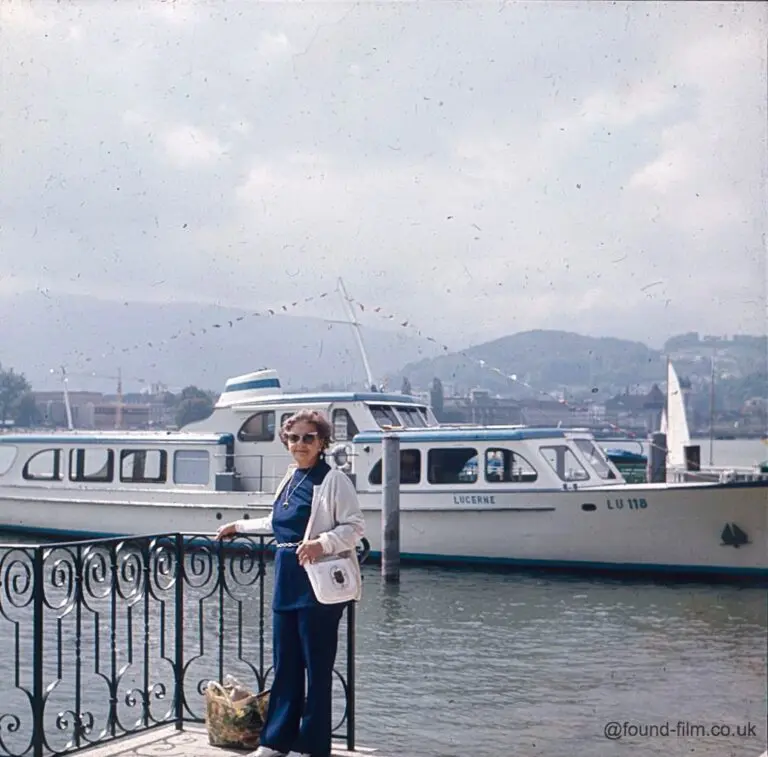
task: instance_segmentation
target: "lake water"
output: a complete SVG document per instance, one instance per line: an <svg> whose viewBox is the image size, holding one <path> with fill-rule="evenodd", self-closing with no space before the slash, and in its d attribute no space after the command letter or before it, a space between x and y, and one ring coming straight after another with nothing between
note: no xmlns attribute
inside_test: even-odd
<svg viewBox="0 0 768 757"><path fill-rule="evenodd" d="M359 743L377 746L383 753L425 757L504 754L548 757L638 755L759 756L766 745L766 592L758 588L597 580L438 569L404 569L399 588L381 586L375 566L367 569L366 594L358 615ZM756 729L756 736L723 738L683 735L606 739L603 728L612 721L639 726L685 723L709 727L719 723Z"/></svg>
<svg viewBox="0 0 768 757"><path fill-rule="evenodd" d="M517 755L549 757L639 755L645 756L756 757L766 748L767 612L765 587L583 578L553 574L413 567L403 568L399 587L382 585L377 565L365 565L364 597L357 610L357 744L377 747L384 757L441 757ZM93 623L85 623L83 649L85 704L104 723L98 702L106 702L104 685L93 674ZM12 646L0 647L0 671L6 684L0 686L0 712L28 712L18 691L12 691ZM258 604L246 594L244 625L245 659L257 660ZM226 670L249 682L237 660L236 613L228 612ZM54 730L53 717L72 702L72 673L50 701L47 729ZM197 649L197 603L187 601L186 655ZM215 648L217 618L215 604L201 615L210 654ZM30 684L31 625L22 626L23 678ZM45 652L45 682L57 679L54 634ZM64 628L65 667L69 668L74 652L72 614ZM100 633L103 661L109 650L108 607L104 605ZM137 607L134 623L134 658L140 661L142 611ZM153 611L150 632L156 655L162 635L157 614ZM617 742L603 735L608 723L617 723L628 735ZM732 729L732 736L690 735L722 724ZM191 669L191 684L213 672L210 662ZM141 685L140 668L123 680L121 690ZM117 645L124 660L126 623L119 620ZM203 700L188 686L194 711L203 714ZM168 665L154 664L170 684ZM343 633L337 668L344 671ZM267 617L267 659L270 653L269 621ZM3 624L2 633L9 638L10 626Z"/></svg>

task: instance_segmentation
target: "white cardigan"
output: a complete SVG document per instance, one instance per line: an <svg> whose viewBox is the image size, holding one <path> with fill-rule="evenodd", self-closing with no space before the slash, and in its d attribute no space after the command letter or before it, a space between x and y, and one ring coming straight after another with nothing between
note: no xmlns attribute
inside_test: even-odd
<svg viewBox="0 0 768 757"><path fill-rule="evenodd" d="M314 487L312 502L312 516L304 537L304 541L317 538L322 546L325 555L343 555L355 557L356 542L365 535L365 522L354 485L346 474L336 469L331 469L320 485ZM245 534L272 533L272 512L267 516L256 519L242 519L235 522L236 532ZM291 465L277 488L277 497L281 493L296 469L296 465ZM353 561L358 573L360 572L358 562L356 558ZM361 599L359 593L355 600Z"/></svg>

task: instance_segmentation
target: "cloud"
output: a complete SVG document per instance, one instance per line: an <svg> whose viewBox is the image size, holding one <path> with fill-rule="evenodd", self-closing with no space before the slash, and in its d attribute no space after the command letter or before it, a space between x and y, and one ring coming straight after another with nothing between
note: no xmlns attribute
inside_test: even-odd
<svg viewBox="0 0 768 757"><path fill-rule="evenodd" d="M294 52L286 34L282 32L275 33L267 32L261 32L257 50L262 57L269 59L287 55Z"/></svg>
<svg viewBox="0 0 768 757"><path fill-rule="evenodd" d="M44 13L12 15L0 60L5 114L0 124L3 143L2 264L27 286L136 296L245 304L287 301L328 287L342 274L356 299L399 313L445 341L460 343L543 326L661 341L669 334L691 329L706 331L762 330L765 326L765 7L761 5L648 4L304 5L229 3L224 13L200 2L132 5L46 5Z"/></svg>
<svg viewBox="0 0 768 757"><path fill-rule="evenodd" d="M3 5L2 14L2 20L4 28L10 32L15 34L36 33L43 32L50 27L51 23L50 19L47 14L41 13L30 4L16 3L7 3Z"/></svg>
<svg viewBox="0 0 768 757"><path fill-rule="evenodd" d="M202 4L196 4L192 2L186 2L183 0L160 0L156 2L148 2L141 10L172 26L185 26L196 23L202 20Z"/></svg>
<svg viewBox="0 0 768 757"><path fill-rule="evenodd" d="M165 150L171 161L180 168L211 164L224 154L226 149L216 137L208 134L201 129L188 125L180 125L170 129L164 134L163 139Z"/></svg>

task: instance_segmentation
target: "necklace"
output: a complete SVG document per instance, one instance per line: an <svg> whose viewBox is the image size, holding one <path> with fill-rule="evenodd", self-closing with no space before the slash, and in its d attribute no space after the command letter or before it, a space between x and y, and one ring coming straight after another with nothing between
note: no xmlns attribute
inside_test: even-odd
<svg viewBox="0 0 768 757"><path fill-rule="evenodd" d="M290 486L290 480L286 488L286 494L282 506L283 509L288 509L289 505L289 501L291 494L295 492L304 481L312 470L314 466L307 470L304 475L298 483L294 487L292 492Z"/></svg>

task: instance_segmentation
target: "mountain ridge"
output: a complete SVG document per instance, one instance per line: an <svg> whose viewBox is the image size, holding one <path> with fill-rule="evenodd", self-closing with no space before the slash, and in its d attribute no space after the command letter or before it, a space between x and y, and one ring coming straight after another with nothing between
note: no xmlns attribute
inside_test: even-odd
<svg viewBox="0 0 768 757"><path fill-rule="evenodd" d="M347 324L285 312L288 307L254 311L207 304L187 303L117 302L92 296L27 293L0 299L0 320L9 336L0 357L1 366L23 372L35 389L60 389L60 376L54 374L64 365L70 375L69 388L114 392L118 367L127 393L157 382L174 389L193 384L212 391L222 391L226 379L266 367L277 369L286 390L369 387L352 328ZM739 376L765 369L768 338L742 335L726 341L691 333L670 337L659 351L639 342L618 337L590 336L567 330L536 329L515 333L452 351L432 339L417 337L403 329L389 331L365 325L361 331L376 382L384 382L390 391L399 391L406 377L415 391L427 391L436 377L464 392L476 387L523 398L535 393L582 390L597 399L638 384L663 383L666 378L666 354L672 355L679 374L707 379L712 368L709 353L716 353L718 374Z"/></svg>
<svg viewBox="0 0 768 757"><path fill-rule="evenodd" d="M594 337L564 330L533 329L499 338L461 350L412 362L390 375L392 384L405 379L417 390L427 390L435 377L451 384L456 393L466 393L475 387L520 398L543 392L552 393L565 390L582 392L598 399L638 386L648 386L666 381L667 356L672 360L679 374L698 381L708 381L712 370L712 359L708 354L714 344L719 345L715 368L720 376L737 377L765 370L768 338L738 335L731 341L707 336L702 340L695 334L674 336L667 340L661 350L654 349L641 342L617 337Z"/></svg>

